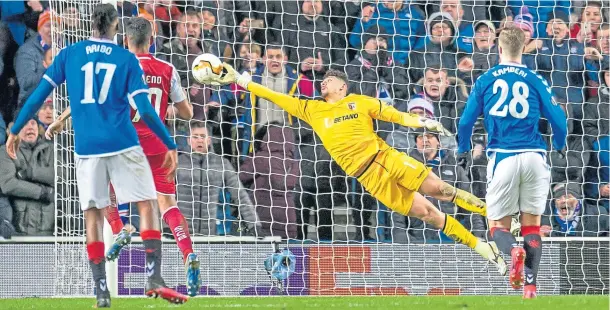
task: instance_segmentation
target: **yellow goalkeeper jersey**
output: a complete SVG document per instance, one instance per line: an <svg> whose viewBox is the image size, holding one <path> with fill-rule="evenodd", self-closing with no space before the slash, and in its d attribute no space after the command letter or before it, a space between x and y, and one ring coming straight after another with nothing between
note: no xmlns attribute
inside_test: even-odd
<svg viewBox="0 0 610 310"><path fill-rule="evenodd" d="M413 114L401 112L377 99L368 96L352 94L334 103L318 100L311 100L301 99L273 91L257 83L250 82L247 89L257 96L264 98L276 104L292 115L307 122L319 136L324 146L332 157L346 173L353 176L362 171L377 153L390 147L374 132L373 119L396 123L408 127L421 127L419 116Z"/></svg>

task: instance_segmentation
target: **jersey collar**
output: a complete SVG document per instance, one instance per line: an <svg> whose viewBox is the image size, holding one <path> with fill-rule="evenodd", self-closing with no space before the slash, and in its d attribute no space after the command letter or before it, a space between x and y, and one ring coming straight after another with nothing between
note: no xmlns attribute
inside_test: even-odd
<svg viewBox="0 0 610 310"><path fill-rule="evenodd" d="M91 41L103 43L108 43L117 44L112 40L105 39L92 37L88 39L90 40L88 41Z"/></svg>
<svg viewBox="0 0 610 310"><path fill-rule="evenodd" d="M153 56L149 53L140 53L135 56L139 59L151 59Z"/></svg>
<svg viewBox="0 0 610 310"><path fill-rule="evenodd" d="M520 63L512 62L501 62L500 65L505 65L521 67L526 67L526 65Z"/></svg>

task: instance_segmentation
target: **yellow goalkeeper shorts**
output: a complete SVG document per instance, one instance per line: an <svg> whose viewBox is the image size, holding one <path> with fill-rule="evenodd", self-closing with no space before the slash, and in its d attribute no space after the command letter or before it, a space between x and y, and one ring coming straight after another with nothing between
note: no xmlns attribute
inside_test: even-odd
<svg viewBox="0 0 610 310"><path fill-rule="evenodd" d="M387 207L403 215L407 215L411 208L415 194L425 179L428 175L430 170L420 162L407 155L392 148L378 152L375 158L358 178L358 180L367 191Z"/></svg>

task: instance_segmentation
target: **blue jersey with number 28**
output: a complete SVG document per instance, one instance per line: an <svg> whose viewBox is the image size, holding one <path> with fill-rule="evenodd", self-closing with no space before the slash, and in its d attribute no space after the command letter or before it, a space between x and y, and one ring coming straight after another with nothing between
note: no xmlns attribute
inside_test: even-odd
<svg viewBox="0 0 610 310"><path fill-rule="evenodd" d="M484 114L484 123L488 136L487 151L503 153L536 152L546 152L547 146L539 130L539 121L542 116L549 121L553 130L553 147L557 150L563 149L567 132L566 115L554 99L550 87L544 78L520 64L498 64L476 80L458 127L458 152L463 153L471 150L470 139L474 124L480 115Z"/></svg>
<svg viewBox="0 0 610 310"><path fill-rule="evenodd" d="M139 145L138 137L130 118L130 100L137 94L144 92L148 93L148 87L143 78L143 72L135 55L123 48L116 45L111 41L98 39L90 39L79 42L64 49L56 56L53 63L45 73L44 78L55 87L66 81L68 95L70 103L75 137L75 152L80 157L95 157L112 155Z"/></svg>

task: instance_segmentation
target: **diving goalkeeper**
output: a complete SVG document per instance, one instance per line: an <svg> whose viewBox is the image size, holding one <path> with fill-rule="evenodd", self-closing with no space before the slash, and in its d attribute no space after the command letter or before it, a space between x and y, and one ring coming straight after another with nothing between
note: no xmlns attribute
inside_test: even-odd
<svg viewBox="0 0 610 310"><path fill-rule="evenodd" d="M220 77L216 76L200 82L215 85L223 85L235 83L257 96L271 101L291 114L307 122L318 135L331 156L347 174L357 178L367 191L385 205L401 214L418 218L434 226L453 239L468 246L495 265L503 275L506 271L506 264L493 246L478 239L453 217L443 213L421 194L428 195L440 200L453 202L463 209L486 215L486 204L468 192L456 188L444 182L421 163L388 145L374 133L373 119L394 123L409 127L423 128L445 135L451 134L439 122L412 114L401 112L377 99L361 95L347 95L347 77L343 72L328 70L320 86L324 100L304 100L273 91L253 81L248 73L238 74L229 64L223 64L227 73Z"/></svg>

